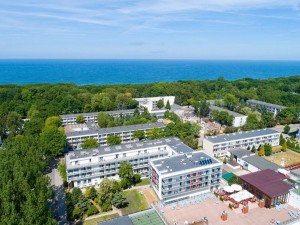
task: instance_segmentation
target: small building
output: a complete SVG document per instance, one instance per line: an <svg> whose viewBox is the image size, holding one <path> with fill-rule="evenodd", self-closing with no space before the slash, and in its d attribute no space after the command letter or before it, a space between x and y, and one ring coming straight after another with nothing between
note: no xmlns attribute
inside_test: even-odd
<svg viewBox="0 0 300 225"><path fill-rule="evenodd" d="M246 115L245 115L235 112L219 107L218 106L210 105L210 109L211 111L216 110L220 112L223 111L227 112L229 115L233 117L233 119L232 126L236 127L240 127L244 125L245 125L246 121L248 116Z"/></svg>
<svg viewBox="0 0 300 225"><path fill-rule="evenodd" d="M273 207L277 204L283 204L288 202L290 190L293 189L291 185L284 181L286 177L285 176L270 169L266 169L268 170L264 170L244 175L238 177L238 182L243 188L251 193L260 199L264 199L265 203L265 207L269 208Z"/></svg>
<svg viewBox="0 0 300 225"><path fill-rule="evenodd" d="M247 157L255 155L255 153L253 153L249 150L247 150L243 148L234 148L236 149L229 150L230 158L234 159L235 161L239 163L239 159L240 160Z"/></svg>
<svg viewBox="0 0 300 225"><path fill-rule="evenodd" d="M251 172L255 172L264 170L269 169L273 170L274 171L278 171L278 169L283 168L272 162L267 160L261 156L253 155L251 156L250 156L240 159L238 163L245 169Z"/></svg>
<svg viewBox="0 0 300 225"><path fill-rule="evenodd" d="M279 146L280 132L269 128L265 128L267 129L263 129L241 132L228 134L224 134L215 136L208 136L204 138L203 143L203 148L211 154L218 156L223 156L227 155L229 150L240 147L242 148L253 147L257 148L263 144L270 144L273 146Z"/></svg>
<svg viewBox="0 0 300 225"><path fill-rule="evenodd" d="M248 99L250 100L247 100L247 104L252 107L255 108L259 108L264 109L269 112L271 112L275 115L274 116L278 114L282 109L286 108L286 107L274 104L261 101L252 99Z"/></svg>
<svg viewBox="0 0 300 225"><path fill-rule="evenodd" d="M156 160L150 161L149 177L153 188L160 199L164 201L168 201L183 198L201 193L209 192L218 189L221 181L222 173L222 163L215 158L202 151L192 152L178 155L174 155L170 157L166 157Z"/></svg>
<svg viewBox="0 0 300 225"><path fill-rule="evenodd" d="M163 114L166 110L165 105L166 107L166 105L168 101L171 107L174 104L175 100L175 96L160 96L158 97L153 97L139 98L135 98L133 99L139 102L139 107L140 109L144 108L144 107L148 109L149 113L154 113L158 116L161 112ZM157 104L159 100L163 100L164 106L163 108L159 109L157 106Z"/></svg>

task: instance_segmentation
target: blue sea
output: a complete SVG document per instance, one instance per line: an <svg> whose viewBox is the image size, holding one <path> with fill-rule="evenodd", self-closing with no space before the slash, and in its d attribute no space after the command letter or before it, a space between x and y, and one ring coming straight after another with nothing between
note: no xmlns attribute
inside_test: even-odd
<svg viewBox="0 0 300 225"><path fill-rule="evenodd" d="M283 76L300 75L300 61L237 61L203 60L0 60L0 84L59 83L75 83L79 85L94 84L117 84L140 83L147 83L163 81L194 80L212 80L222 76L227 80L234 80L244 78L253 78L258 79L273 78Z"/></svg>

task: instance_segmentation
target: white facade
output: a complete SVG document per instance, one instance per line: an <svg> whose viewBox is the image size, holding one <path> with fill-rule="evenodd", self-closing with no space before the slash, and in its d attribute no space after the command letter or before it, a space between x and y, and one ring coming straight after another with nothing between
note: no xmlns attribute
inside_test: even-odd
<svg viewBox="0 0 300 225"><path fill-rule="evenodd" d="M74 114L60 115L63 127L64 126L77 124L76 119L78 115L82 115L83 116L86 123L90 122L93 123L97 123L97 117L99 113L100 112L94 112L90 113L84 113ZM129 109L127 110L108 111L105 112L109 115L113 117L118 117L122 115L122 116L133 115L134 113L134 109Z"/></svg>
<svg viewBox="0 0 300 225"><path fill-rule="evenodd" d="M286 107L278 105L265 102L252 99L248 99L250 100L247 100L247 104L251 106L252 107L264 107L268 112L272 112L275 116L276 115L283 109L286 108Z"/></svg>
<svg viewBox="0 0 300 225"><path fill-rule="evenodd" d="M163 112L167 110L165 108L159 109L157 107L157 103L159 100L163 100L164 104L165 107L167 103L169 100L170 106L174 104L175 100L175 96L158 96L160 97L155 97L139 98L135 98L133 99L139 102L139 107L141 108L146 107L150 113L154 113Z"/></svg>
<svg viewBox="0 0 300 225"><path fill-rule="evenodd" d="M279 146L280 133L274 130L270 129L261 129L263 130L258 130L242 132L229 134L224 134L222 135L205 137L203 141L203 148L211 154L219 156L224 156L228 154L228 150L241 147L246 148L254 146L257 148L263 144L270 144L273 146Z"/></svg>
<svg viewBox="0 0 300 225"><path fill-rule="evenodd" d="M68 132L66 133L68 145L74 149L78 149L79 145L83 143L85 139L90 138L94 138L99 144L99 145L103 146L107 145L107 139L109 135L118 135L121 139L122 143L127 143L132 142L134 141L133 132L136 130L143 130L147 135L147 131L155 127L157 127L163 129L166 125L163 123L156 122L158 123L144 124L133 125L117 127L106 128L96 129Z"/></svg>
<svg viewBox="0 0 300 225"><path fill-rule="evenodd" d="M298 209L300 209L300 191L296 190L291 190L290 192L289 201L288 203L290 203L288 204Z"/></svg>
<svg viewBox="0 0 300 225"><path fill-rule="evenodd" d="M156 193L161 200L167 201L179 199L212 191L218 189L222 178L222 163L207 154L203 152L193 152L182 155L175 155L171 157L167 157L152 161L150 163L149 177L153 188ZM212 161L206 165L200 165L198 161L211 159ZM173 170L177 167L181 167L179 169Z"/></svg>
<svg viewBox="0 0 300 225"><path fill-rule="evenodd" d="M148 175L149 162L152 160L185 152L193 151L189 147L185 145L177 138L164 138L166 139L155 140L146 142L142 141L129 144L124 144L107 147L99 147L98 149L94 149L75 151L66 154L65 159L67 178L67 182L74 182L74 186L82 188L89 186L99 185L102 179L107 177L110 178L118 179L118 172L121 162L125 161L131 163L135 173L138 173L145 177Z"/></svg>
<svg viewBox="0 0 300 225"><path fill-rule="evenodd" d="M243 115L239 116L234 116L233 119L233 126L236 127L241 127L245 125L246 124L247 116Z"/></svg>
<svg viewBox="0 0 300 225"><path fill-rule="evenodd" d="M229 115L233 117L233 119L232 126L237 127L241 127L245 125L246 121L248 116L246 115L245 115L228 110L223 108L212 105L211 104L210 109L211 111L215 110L220 111L226 111Z"/></svg>

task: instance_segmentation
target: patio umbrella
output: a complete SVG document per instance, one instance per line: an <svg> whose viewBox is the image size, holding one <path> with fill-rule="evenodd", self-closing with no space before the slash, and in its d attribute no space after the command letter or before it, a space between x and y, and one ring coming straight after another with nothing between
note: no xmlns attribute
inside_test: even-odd
<svg viewBox="0 0 300 225"><path fill-rule="evenodd" d="M235 190L233 191L242 191L242 187L241 186L237 184L234 184L230 186Z"/></svg>
<svg viewBox="0 0 300 225"><path fill-rule="evenodd" d="M226 186L222 189L224 189L224 191L228 192L226 193L230 193L234 192L234 188L233 190L232 186Z"/></svg>

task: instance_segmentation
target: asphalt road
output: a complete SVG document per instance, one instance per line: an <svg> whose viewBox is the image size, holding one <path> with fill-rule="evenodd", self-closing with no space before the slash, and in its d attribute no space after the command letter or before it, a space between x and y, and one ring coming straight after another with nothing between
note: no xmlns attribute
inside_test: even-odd
<svg viewBox="0 0 300 225"><path fill-rule="evenodd" d="M55 193L55 209L56 215L58 219L58 224L61 225L68 224L67 218L67 214L65 198L63 183L63 181L61 177L57 168L58 162L59 161L54 161L50 164L49 173L46 175L50 177L51 181L51 187L54 189Z"/></svg>

